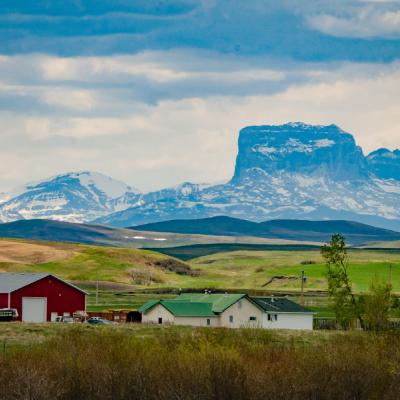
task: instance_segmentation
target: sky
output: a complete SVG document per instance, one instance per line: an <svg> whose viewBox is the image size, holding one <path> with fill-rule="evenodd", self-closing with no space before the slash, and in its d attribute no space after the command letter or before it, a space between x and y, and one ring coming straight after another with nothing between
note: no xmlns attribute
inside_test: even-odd
<svg viewBox="0 0 400 400"><path fill-rule="evenodd" d="M353 135L366 154L380 147L392 149L400 148L400 1L367 0L115 0L1 0L0 10L0 192L6 192L19 185L69 171L98 171L146 191L172 186L185 181L208 183L227 181L233 173L239 130L248 125L275 124L298 121L314 124L336 124Z"/></svg>

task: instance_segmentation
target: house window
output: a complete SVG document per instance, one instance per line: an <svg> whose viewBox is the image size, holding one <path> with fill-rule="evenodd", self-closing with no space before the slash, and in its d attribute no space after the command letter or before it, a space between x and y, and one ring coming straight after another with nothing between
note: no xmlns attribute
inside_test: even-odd
<svg viewBox="0 0 400 400"><path fill-rule="evenodd" d="M209 319L206 320L207 326L210 326L211 324L211 320Z"/></svg>
<svg viewBox="0 0 400 400"><path fill-rule="evenodd" d="M158 319L158 324L162 324L163 320L160 316Z"/></svg>
<svg viewBox="0 0 400 400"><path fill-rule="evenodd" d="M251 321L255 321L258 319L254 316L250 316L249 320Z"/></svg>
<svg viewBox="0 0 400 400"><path fill-rule="evenodd" d="M229 317L229 322L232 323L234 322L234 318L231 314Z"/></svg>
<svg viewBox="0 0 400 400"><path fill-rule="evenodd" d="M268 321L272 321L272 315L270 314L268 314Z"/></svg>
<svg viewBox="0 0 400 400"><path fill-rule="evenodd" d="M274 321L277 321L278 319L278 315L276 314L274 314Z"/></svg>

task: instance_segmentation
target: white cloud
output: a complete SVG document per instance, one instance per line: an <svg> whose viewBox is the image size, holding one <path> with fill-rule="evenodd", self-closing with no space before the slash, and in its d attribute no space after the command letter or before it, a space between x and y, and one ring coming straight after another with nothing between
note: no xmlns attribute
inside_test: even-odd
<svg viewBox="0 0 400 400"><path fill-rule="evenodd" d="M214 66L202 57L203 64L193 64L197 57L195 52L186 52L190 62L182 60L182 51L163 53L168 58L163 61L158 52L146 52L129 56L80 57L74 58L46 57L40 60L40 67L44 79L56 81L104 81L104 78L113 79L125 79L129 76L134 77L141 77L157 83L164 83L197 79L204 79L218 81L223 80L228 81L255 81L259 80L272 81L284 80L285 74L281 71L264 68L250 68L243 66L238 61L228 64L223 61L219 67L225 67L221 71L209 70ZM178 55L178 60L174 61L174 54Z"/></svg>
<svg viewBox="0 0 400 400"><path fill-rule="evenodd" d="M385 10L375 7L367 7L359 10L353 14L348 16L339 16L327 14L314 15L307 18L308 24L313 28L329 35L340 37L363 38L383 37L388 38L400 38L400 10ZM383 2L377 2L382 4Z"/></svg>

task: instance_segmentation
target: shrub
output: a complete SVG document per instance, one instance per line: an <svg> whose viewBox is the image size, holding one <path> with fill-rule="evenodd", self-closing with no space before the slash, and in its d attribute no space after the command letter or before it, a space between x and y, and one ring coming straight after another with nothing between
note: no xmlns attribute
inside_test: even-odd
<svg viewBox="0 0 400 400"><path fill-rule="evenodd" d="M400 336L395 334L371 334L354 332L330 335L308 342L300 339L283 341L269 331L250 329L239 330L217 329L190 329L174 327L157 330L155 334L132 334L130 329L122 329L78 326L67 329L58 337L41 344L16 348L0 356L0 398L6 400L32 399L43 400L110 400L229 399L234 400L289 399L398 399L398 381L400 374Z"/></svg>

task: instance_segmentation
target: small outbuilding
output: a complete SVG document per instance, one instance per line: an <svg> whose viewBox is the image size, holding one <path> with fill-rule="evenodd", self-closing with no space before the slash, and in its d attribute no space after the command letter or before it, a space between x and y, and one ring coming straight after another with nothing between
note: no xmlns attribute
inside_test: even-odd
<svg viewBox="0 0 400 400"><path fill-rule="evenodd" d="M51 274L45 273L0 273L0 308L16 308L19 314L18 319L25 322L34 322L38 323L50 321L55 321L57 316L71 316L77 312L86 312L86 297L87 293L74 285L63 280Z"/></svg>

